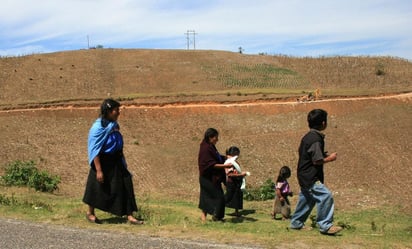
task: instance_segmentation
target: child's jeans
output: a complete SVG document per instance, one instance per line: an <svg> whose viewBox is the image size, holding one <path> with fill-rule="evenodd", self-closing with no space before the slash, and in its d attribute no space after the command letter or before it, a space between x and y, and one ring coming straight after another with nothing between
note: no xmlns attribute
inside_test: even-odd
<svg viewBox="0 0 412 249"><path fill-rule="evenodd" d="M301 190L295 212L294 213L291 218L291 223L290 227L294 229L299 229L303 227L305 222L309 216L315 204L316 204L317 208L317 214L316 221L319 226L320 232L327 232L328 230L333 224L334 202L332 194L329 190L325 185L318 181L311 188L307 189L301 189Z"/></svg>

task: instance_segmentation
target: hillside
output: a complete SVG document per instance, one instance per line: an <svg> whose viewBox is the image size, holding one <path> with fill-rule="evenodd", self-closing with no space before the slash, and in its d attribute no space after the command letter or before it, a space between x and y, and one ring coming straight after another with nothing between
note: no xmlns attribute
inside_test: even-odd
<svg viewBox="0 0 412 249"><path fill-rule="evenodd" d="M342 95L362 95L412 91L412 63L403 59L383 57L346 57L296 58L283 56L251 55L218 51L95 49L24 56L20 57L0 58L0 106L4 108L16 105L39 103L92 101L110 96L141 102L157 102L215 100L234 101L245 99L245 95L250 95L247 99L263 98L267 99L279 97L297 95L320 88L325 96Z"/></svg>
<svg viewBox="0 0 412 249"><path fill-rule="evenodd" d="M329 127L326 131L328 152L338 151L338 161L326 166L326 183L334 192L338 210L378 207L382 205L395 205L410 213L412 209L412 195L407 191L412 185L412 173L409 168L411 162L412 98L410 93L385 97L367 98L367 94L382 95L412 91L412 67L409 61L391 58L294 58L270 56L256 56L214 51L101 50L78 51L1 59L0 111L1 135L5 142L0 144L1 167L14 160L35 160L39 167L63 177L59 195L82 196L88 169L86 147L87 134L91 124L98 114L98 104L108 95L123 99L125 105L119 121L125 140L125 152L130 169L135 178L137 199L147 195L157 195L196 201L198 196L197 150L204 131L209 127L216 127L221 133L218 149L222 152L230 145L240 146L242 166L253 173L248 179L248 187L260 186L267 178L273 178L282 165L289 165L296 174L297 148L301 136L307 131L306 113L313 108L325 108L330 114ZM304 103L291 102L287 99L319 87L326 93L323 100ZM339 98L335 95L365 95L365 98ZM376 64L383 65L384 74L379 76L376 72ZM294 191L298 189L296 178L292 176L291 184ZM36 108L39 103L50 108Z"/></svg>

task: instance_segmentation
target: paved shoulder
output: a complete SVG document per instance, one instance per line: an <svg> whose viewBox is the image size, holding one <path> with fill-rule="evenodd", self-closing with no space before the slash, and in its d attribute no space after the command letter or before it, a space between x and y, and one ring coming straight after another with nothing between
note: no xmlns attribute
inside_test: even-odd
<svg viewBox="0 0 412 249"><path fill-rule="evenodd" d="M153 237L148 236L123 233L116 233L90 229L81 229L54 225L34 223L20 220L0 218L0 248L5 249L43 249L47 248L60 249L81 249L103 248L107 249L150 248L169 248L173 249L188 248L214 248L218 249L222 248L238 248L242 249L251 248L261 248L259 247L248 247L240 245L212 244L199 241L190 241L174 239Z"/></svg>

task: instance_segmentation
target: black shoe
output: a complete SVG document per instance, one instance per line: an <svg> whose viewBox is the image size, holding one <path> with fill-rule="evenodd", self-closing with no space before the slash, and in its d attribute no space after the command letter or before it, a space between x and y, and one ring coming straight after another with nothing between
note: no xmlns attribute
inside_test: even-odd
<svg viewBox="0 0 412 249"><path fill-rule="evenodd" d="M212 216L212 220L215 221L225 222L224 221L224 219L222 218L218 218L214 216Z"/></svg>

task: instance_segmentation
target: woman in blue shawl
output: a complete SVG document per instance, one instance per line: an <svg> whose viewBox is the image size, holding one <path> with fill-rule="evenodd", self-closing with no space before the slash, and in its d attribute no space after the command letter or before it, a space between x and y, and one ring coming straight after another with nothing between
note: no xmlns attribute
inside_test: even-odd
<svg viewBox="0 0 412 249"><path fill-rule="evenodd" d="M93 124L89 132L88 141L88 160L90 167L83 202L89 205L88 211L86 216L87 220L93 223L101 223L95 214L95 208L111 213L118 216L127 216L128 223L135 224L142 224L143 222L138 220L133 216L133 212L137 211L137 207L133 188L132 177L127 168L126 162L123 153L123 140L117 120L120 114L120 103L112 99L107 99L102 102L100 116Z"/></svg>

